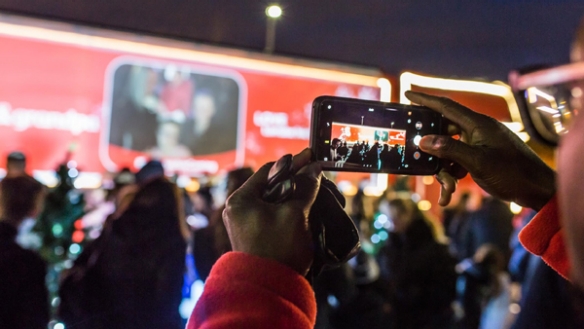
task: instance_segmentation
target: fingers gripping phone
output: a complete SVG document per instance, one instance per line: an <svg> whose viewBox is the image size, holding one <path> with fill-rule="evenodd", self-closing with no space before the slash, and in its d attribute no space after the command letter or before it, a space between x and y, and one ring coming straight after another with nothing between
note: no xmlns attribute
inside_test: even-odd
<svg viewBox="0 0 584 329"><path fill-rule="evenodd" d="M323 171L342 171L415 175L435 175L440 169L440 159L421 151L418 145L423 136L433 134L444 134L444 127L442 115L426 107L328 96L322 96L315 99L313 103L310 143L316 158L321 164Z"/></svg>

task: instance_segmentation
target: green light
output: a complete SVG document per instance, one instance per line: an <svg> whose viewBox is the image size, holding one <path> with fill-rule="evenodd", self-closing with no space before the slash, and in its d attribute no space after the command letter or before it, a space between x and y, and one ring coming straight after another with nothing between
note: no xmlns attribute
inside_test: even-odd
<svg viewBox="0 0 584 329"><path fill-rule="evenodd" d="M63 229L62 225L58 224L54 224L56 225L53 225L52 230L53 235L58 238L59 236L60 238L63 234Z"/></svg>

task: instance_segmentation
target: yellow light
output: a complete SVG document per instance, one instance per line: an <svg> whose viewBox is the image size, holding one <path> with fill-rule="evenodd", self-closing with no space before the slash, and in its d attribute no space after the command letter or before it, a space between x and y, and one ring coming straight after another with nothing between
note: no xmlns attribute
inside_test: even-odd
<svg viewBox="0 0 584 329"><path fill-rule="evenodd" d="M281 17L282 13L282 9L280 6L276 5L271 5L266 8L266 15L271 18L277 18Z"/></svg>
<svg viewBox="0 0 584 329"><path fill-rule="evenodd" d="M377 197L382 196L385 190L383 189L381 189L375 186L366 186L363 191L364 195L373 197Z"/></svg>
<svg viewBox="0 0 584 329"><path fill-rule="evenodd" d="M559 106L558 105L554 97L546 93L535 87L531 87L527 89L528 97L529 102L532 104L537 102L537 96L541 97L547 100L553 108L557 108Z"/></svg>
<svg viewBox="0 0 584 329"><path fill-rule="evenodd" d="M377 81L377 85L380 89L380 101L387 102L391 102L392 85L391 84L389 80L385 78L379 78Z"/></svg>
<svg viewBox="0 0 584 329"><path fill-rule="evenodd" d="M521 213L522 209L523 208L519 205L513 202L511 202L510 205L510 209L513 214L517 214Z"/></svg>
<svg viewBox="0 0 584 329"><path fill-rule="evenodd" d="M421 179L423 180L423 184L428 185L432 185L434 182L434 178L431 176L425 176Z"/></svg>
<svg viewBox="0 0 584 329"><path fill-rule="evenodd" d="M431 209L432 205L430 201L426 200L421 200L418 204L419 209L423 211L427 211Z"/></svg>
<svg viewBox="0 0 584 329"><path fill-rule="evenodd" d="M198 191L200 188L200 183L196 180L191 180L190 183L185 186L185 190L190 193L194 193Z"/></svg>
<svg viewBox="0 0 584 329"><path fill-rule="evenodd" d="M518 107L511 89L508 85L500 81L494 81L493 83L465 80L446 79L442 78L430 77L414 74L410 72L403 72L400 77L400 102L406 104L412 103L405 96L405 92L412 89L412 85L414 85L425 88L442 90L468 92L490 95L500 97L506 101L512 122L513 123L501 122L505 124L525 142L529 140L529 135L520 133L524 129Z"/></svg>
<svg viewBox="0 0 584 329"><path fill-rule="evenodd" d="M153 37L136 36L128 33L116 32L117 38L108 37L113 33L103 30L81 27L76 27L83 33L73 31L73 27L68 24L42 21L34 19L18 19L19 24L0 22L0 35L52 42L82 47L114 51L138 55L149 56L214 65L226 66L234 68L259 71L288 76L307 78L366 86L377 87L380 72L376 70L360 70L366 74L347 72L356 70L349 67L340 67L336 69L325 69L311 66L316 63L296 64L290 64L283 61L292 61L285 58L278 58L279 62L253 58L262 56L244 51L220 49L216 47L196 45L189 43Z"/></svg>

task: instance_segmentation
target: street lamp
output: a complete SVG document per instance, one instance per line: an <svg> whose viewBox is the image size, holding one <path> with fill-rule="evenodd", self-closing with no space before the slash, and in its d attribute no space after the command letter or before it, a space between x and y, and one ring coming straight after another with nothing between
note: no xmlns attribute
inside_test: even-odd
<svg viewBox="0 0 584 329"><path fill-rule="evenodd" d="M267 7L265 12L267 17L266 39L264 52L269 53L273 53L275 46L276 21L281 16L283 12L281 7L277 5L271 5Z"/></svg>

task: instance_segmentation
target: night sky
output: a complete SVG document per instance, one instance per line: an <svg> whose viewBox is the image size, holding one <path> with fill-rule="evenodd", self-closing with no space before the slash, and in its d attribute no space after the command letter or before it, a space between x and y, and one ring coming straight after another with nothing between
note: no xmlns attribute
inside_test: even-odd
<svg viewBox="0 0 584 329"><path fill-rule="evenodd" d="M277 26L276 53L280 54L379 67L389 74L398 74L405 70L450 77L497 79L505 80L510 69L532 64L545 63L557 64L567 61L572 36L584 12L584 0L532 0L450 1L422 0L416 1L378 0L280 0L285 12ZM68 20L125 30L138 31L213 44L260 51L264 48L266 18L263 11L270 1L244 0L158 0L75 1L71 0L0 0L0 10Z"/></svg>

